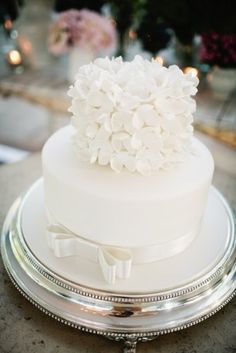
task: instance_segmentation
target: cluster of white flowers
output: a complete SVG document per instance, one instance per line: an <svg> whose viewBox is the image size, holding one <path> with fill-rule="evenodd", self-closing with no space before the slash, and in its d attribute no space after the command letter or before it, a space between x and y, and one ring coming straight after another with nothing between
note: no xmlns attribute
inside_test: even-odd
<svg viewBox="0 0 236 353"><path fill-rule="evenodd" d="M123 62L121 57L109 60L109 58L97 59L92 63L81 67L76 77L75 83L69 88L68 95L73 99L69 110L73 113L72 124L77 131L74 140L80 159L101 165L108 165L118 173L125 167L132 172L137 171L143 175L149 175L154 171L172 167L182 161L190 149L193 130L192 123L193 119L192 115L195 110L195 101L190 97L196 94L197 90L198 79L190 74L185 74L175 65L168 68L161 66L156 60L148 61L137 55L132 62Z"/></svg>

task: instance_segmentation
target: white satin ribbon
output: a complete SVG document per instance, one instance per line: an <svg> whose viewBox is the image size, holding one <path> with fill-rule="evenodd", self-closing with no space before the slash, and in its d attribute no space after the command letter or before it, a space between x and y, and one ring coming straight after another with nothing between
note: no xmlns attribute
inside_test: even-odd
<svg viewBox="0 0 236 353"><path fill-rule="evenodd" d="M175 255L187 248L195 236L197 231L197 229L183 236L169 242L151 246L131 248L129 249L118 247L99 244L83 238L73 233L63 226L57 223L51 223L47 228L47 240L50 248L56 257L80 256L80 257L99 264L104 277L107 282L111 284L115 283L116 278L125 279L129 278L132 264L139 264L152 262Z"/></svg>
<svg viewBox="0 0 236 353"><path fill-rule="evenodd" d="M47 239L49 247L54 253L55 257L80 256L94 262L99 263L101 270L106 281L111 284L114 284L116 278L125 279L129 277L130 275L132 260L132 255L129 250L122 248L99 245L93 242L84 239L72 233L62 226L58 224L52 224L47 227Z"/></svg>

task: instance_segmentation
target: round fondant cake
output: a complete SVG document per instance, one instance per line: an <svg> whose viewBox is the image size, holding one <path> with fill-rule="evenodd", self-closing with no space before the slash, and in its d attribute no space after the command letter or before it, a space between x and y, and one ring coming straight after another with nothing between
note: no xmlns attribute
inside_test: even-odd
<svg viewBox="0 0 236 353"><path fill-rule="evenodd" d="M98 59L93 63L82 67L79 71L74 84L69 90L69 94L72 98L72 126L66 127L55 133L46 143L42 155L46 207L49 221L48 232L48 244L57 256L82 256L99 264L106 280L113 283L116 278L129 278L132 262L136 264L160 260L185 250L198 233L205 207L214 169L214 164L211 154L203 144L193 137L192 120L195 104L191 96L195 94L198 80L190 74L185 74L176 66L165 68L155 61L148 61L137 56L132 62L123 62L121 58L113 59Z"/></svg>

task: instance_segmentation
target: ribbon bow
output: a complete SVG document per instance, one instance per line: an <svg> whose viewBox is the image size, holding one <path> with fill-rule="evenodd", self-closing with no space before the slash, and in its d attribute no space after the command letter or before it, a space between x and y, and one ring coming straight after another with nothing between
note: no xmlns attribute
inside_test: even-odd
<svg viewBox="0 0 236 353"><path fill-rule="evenodd" d="M56 257L80 256L94 262L99 264L105 279L109 284L114 284L116 279L116 278L125 279L129 278L132 264L132 253L127 249L102 245L96 243L82 238L67 230L64 226L57 224L52 224L47 227L47 236L48 244Z"/></svg>

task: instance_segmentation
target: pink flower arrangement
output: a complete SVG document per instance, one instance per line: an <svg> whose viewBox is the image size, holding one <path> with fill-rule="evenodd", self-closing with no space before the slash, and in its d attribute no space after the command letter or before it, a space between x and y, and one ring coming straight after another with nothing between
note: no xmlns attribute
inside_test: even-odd
<svg viewBox="0 0 236 353"><path fill-rule="evenodd" d="M202 34L202 47L200 51L200 57L201 61L213 66L214 65L221 67L227 67L229 68L236 67L236 34L232 33L233 34L221 34L214 32Z"/></svg>
<svg viewBox="0 0 236 353"><path fill-rule="evenodd" d="M84 9L82 10L70 10L60 13L51 25L49 30L48 47L50 52L56 55L59 55L68 52L71 48L76 47L93 52L95 54L103 50L114 49L117 43L117 34L114 25L111 20L95 12Z"/></svg>

